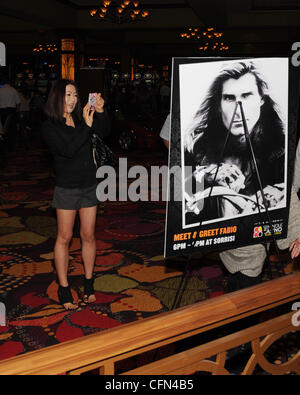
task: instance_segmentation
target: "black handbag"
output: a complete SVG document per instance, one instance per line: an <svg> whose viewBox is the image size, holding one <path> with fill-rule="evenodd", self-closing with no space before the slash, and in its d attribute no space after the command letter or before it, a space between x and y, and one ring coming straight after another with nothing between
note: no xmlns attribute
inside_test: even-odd
<svg viewBox="0 0 300 395"><path fill-rule="evenodd" d="M110 148L106 145L101 137L96 134L92 134L92 141L93 157L95 165L98 167L106 165L114 166L116 164L117 160L116 156L115 155Z"/></svg>

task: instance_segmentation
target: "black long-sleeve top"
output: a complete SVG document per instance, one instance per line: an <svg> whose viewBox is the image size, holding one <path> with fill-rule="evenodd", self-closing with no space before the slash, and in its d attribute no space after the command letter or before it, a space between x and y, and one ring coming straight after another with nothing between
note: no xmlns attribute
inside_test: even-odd
<svg viewBox="0 0 300 395"><path fill-rule="evenodd" d="M84 120L79 120L71 114L76 128L69 126L63 123L56 123L49 119L44 122L42 129L43 137L53 156L55 172L55 185L66 188L85 188L96 184L96 166L93 160L91 137L94 132L103 137L109 134L109 125L106 113L95 113L92 127L87 126Z"/></svg>

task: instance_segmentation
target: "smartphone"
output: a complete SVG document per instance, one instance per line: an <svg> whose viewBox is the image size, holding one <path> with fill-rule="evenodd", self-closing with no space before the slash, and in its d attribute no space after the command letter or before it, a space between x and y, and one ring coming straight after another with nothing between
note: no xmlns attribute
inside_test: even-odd
<svg viewBox="0 0 300 395"><path fill-rule="evenodd" d="M89 93L89 96L88 101L91 107L91 110L95 110L96 108L97 93Z"/></svg>

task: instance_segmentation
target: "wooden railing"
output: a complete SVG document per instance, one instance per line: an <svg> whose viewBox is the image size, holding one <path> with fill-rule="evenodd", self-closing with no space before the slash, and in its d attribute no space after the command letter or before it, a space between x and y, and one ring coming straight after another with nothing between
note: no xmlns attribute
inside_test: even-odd
<svg viewBox="0 0 300 395"><path fill-rule="evenodd" d="M116 374L116 363L129 358L162 347L210 330L214 328L221 328L231 322L236 322L244 318L293 301L300 301L300 272L295 273L252 287L198 303L152 317L98 333L5 360L0 363L0 374L12 375L55 374L79 374L97 369L100 374ZM199 369L217 374L228 373L225 367L225 351L242 344L251 342L253 352L242 374L251 374L257 364L270 373L286 373L291 371L300 374L300 351L291 360L279 366L272 364L265 359L264 354L268 347L284 334L297 331L300 327L292 324L292 317L295 312L290 312L215 340L126 372L124 374L183 374L192 373ZM212 356L216 356L215 362L206 359Z"/></svg>

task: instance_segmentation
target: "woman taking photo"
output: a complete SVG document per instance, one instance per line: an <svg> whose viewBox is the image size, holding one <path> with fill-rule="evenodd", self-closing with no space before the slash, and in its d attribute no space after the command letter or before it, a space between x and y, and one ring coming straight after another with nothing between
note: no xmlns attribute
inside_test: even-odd
<svg viewBox="0 0 300 395"><path fill-rule="evenodd" d="M56 208L57 218L57 237L54 250L54 260L59 284L58 295L60 303L68 310L72 310L78 308L73 299L67 278L69 259L69 245L72 238L75 219L78 211L80 220L80 235L82 243L82 256L85 274L84 283L84 303L91 303L95 301L93 285L93 271L96 255L95 225L98 201L96 195L96 166L93 160L91 137L94 132L104 137L108 132L108 122L103 109L104 101L100 94L97 95L97 102L94 110L87 102L81 113L77 85L72 81L63 79L56 82L50 91L45 111L48 118L43 125L43 136L53 156L55 172L55 186L52 206Z"/></svg>

